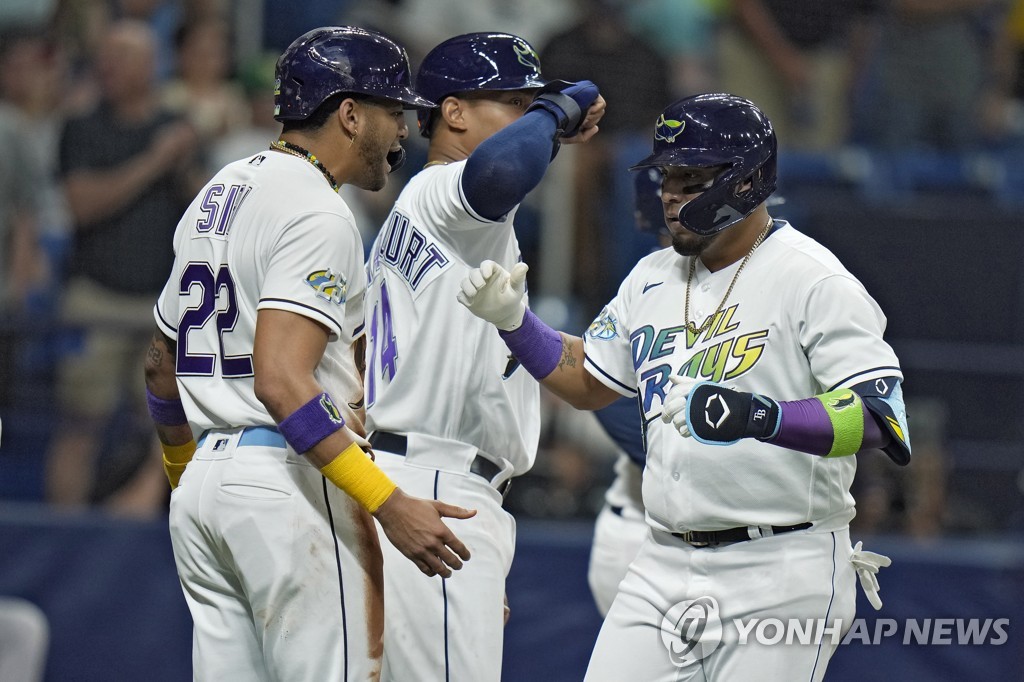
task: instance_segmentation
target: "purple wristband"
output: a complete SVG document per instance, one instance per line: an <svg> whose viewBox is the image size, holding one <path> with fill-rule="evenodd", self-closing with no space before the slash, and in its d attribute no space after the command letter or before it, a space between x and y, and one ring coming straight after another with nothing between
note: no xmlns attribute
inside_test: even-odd
<svg viewBox="0 0 1024 682"><path fill-rule="evenodd" d="M769 441L777 446L818 455L827 455L833 446L834 432L833 427L825 409L816 397L802 400L780 402L781 422L776 436ZM862 407L864 414L864 429L861 449L882 448L889 442L889 437L872 417L866 407Z"/></svg>
<svg viewBox="0 0 1024 682"><path fill-rule="evenodd" d="M174 426L188 423L188 421L181 399L163 399L158 397L151 393L147 386L146 391L147 404L149 412L155 424L166 426Z"/></svg>
<svg viewBox="0 0 1024 682"><path fill-rule="evenodd" d="M310 450L320 442L345 426L345 420L333 402L329 394L325 392L316 396L293 412L279 423L278 429L290 446L298 453L302 454Z"/></svg>
<svg viewBox="0 0 1024 682"><path fill-rule="evenodd" d="M834 435L832 424L820 401L814 398L794 401L780 401L781 422L776 436L769 441L775 445L785 448L823 456L831 451Z"/></svg>
<svg viewBox="0 0 1024 682"><path fill-rule="evenodd" d="M512 331L498 331L512 353L529 373L539 381L546 377L557 367L562 355L562 336L538 318L531 310L527 309L520 327Z"/></svg>

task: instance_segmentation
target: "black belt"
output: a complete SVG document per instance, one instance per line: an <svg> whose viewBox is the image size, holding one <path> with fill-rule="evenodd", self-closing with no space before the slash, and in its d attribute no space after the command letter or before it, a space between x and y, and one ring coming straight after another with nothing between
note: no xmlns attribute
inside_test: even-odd
<svg viewBox="0 0 1024 682"><path fill-rule="evenodd" d="M407 436L390 432L376 431L368 438L372 448L402 456L406 456L408 448L408 441ZM501 466L478 454L470 464L469 472L484 478L489 483L502 472ZM511 477L495 487L502 496L506 495L511 484Z"/></svg>
<svg viewBox="0 0 1024 682"><path fill-rule="evenodd" d="M707 547L746 541L751 539L747 526L717 531L689 531L682 533L672 533L672 535L696 547ZM810 528L813 524L807 522L790 526L771 526L773 535L781 534Z"/></svg>

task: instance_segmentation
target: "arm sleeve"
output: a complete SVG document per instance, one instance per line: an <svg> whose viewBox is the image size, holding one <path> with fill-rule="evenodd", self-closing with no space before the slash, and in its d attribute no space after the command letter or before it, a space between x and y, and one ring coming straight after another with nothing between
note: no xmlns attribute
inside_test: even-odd
<svg viewBox="0 0 1024 682"><path fill-rule="evenodd" d="M313 319L327 328L333 340L346 334L355 337L362 331L362 301L365 288L365 273L358 233L351 220L340 214L322 212L303 214L290 223L271 243L266 255L266 269L257 309L277 309L290 311Z"/></svg>
<svg viewBox="0 0 1024 682"><path fill-rule="evenodd" d="M468 158L462 178L462 195L470 210L484 219L499 220L520 203L541 180L551 160L556 126L554 118L545 111L532 111L482 142Z"/></svg>

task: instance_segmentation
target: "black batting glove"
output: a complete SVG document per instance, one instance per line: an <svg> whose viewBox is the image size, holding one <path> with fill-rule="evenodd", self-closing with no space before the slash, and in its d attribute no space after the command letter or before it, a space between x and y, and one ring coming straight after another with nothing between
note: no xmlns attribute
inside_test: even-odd
<svg viewBox="0 0 1024 682"><path fill-rule="evenodd" d="M685 376L671 376L672 386L666 396L663 406L662 421L673 424L683 437L691 436L699 442L712 445L730 445L744 438L755 438L759 440L769 440L777 434L781 417L780 405L773 399L757 394L733 390L715 382L701 382Z"/></svg>

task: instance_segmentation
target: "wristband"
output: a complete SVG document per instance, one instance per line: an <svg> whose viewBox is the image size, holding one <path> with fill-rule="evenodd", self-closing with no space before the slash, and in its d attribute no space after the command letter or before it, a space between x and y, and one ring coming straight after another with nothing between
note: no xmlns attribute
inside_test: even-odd
<svg viewBox="0 0 1024 682"><path fill-rule="evenodd" d="M163 399L153 394L147 386L146 391L147 406L154 423L159 425L170 426L185 424L188 420L184 410L182 401L180 399Z"/></svg>
<svg viewBox="0 0 1024 682"><path fill-rule="evenodd" d="M527 308L520 326L512 331L499 330L499 334L515 357L530 374L539 381L551 374L559 363L562 353L562 337L557 331L548 326L529 309Z"/></svg>
<svg viewBox="0 0 1024 682"><path fill-rule="evenodd" d="M161 447L163 454L163 466L172 490L178 486L180 478L195 452L197 446L195 440L191 440L183 445L171 445L161 442Z"/></svg>
<svg viewBox="0 0 1024 682"><path fill-rule="evenodd" d="M335 485L341 489L372 514L386 501L397 487L387 476L356 443L352 443L333 460L320 469L321 473Z"/></svg>
<svg viewBox="0 0 1024 682"><path fill-rule="evenodd" d="M304 454L330 435L344 427L345 421L328 393L324 392L316 396L300 407L278 424L278 429L290 446L299 454Z"/></svg>

